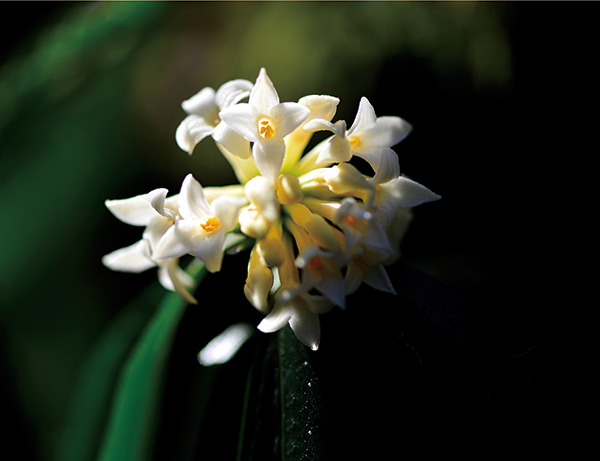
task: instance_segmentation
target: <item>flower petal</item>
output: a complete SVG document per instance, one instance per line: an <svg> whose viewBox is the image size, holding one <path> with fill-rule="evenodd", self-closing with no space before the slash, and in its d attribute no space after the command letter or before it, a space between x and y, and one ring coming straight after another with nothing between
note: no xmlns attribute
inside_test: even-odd
<svg viewBox="0 0 600 461"><path fill-rule="evenodd" d="M291 320L293 313L293 307L289 304L276 303L270 313L258 324L257 328L262 332L269 333L277 331L284 327Z"/></svg>
<svg viewBox="0 0 600 461"><path fill-rule="evenodd" d="M393 189L393 193L397 200L397 207L404 208L414 207L424 203L437 200L441 198L441 196L437 195L427 188L418 183L403 176L399 176L396 180L392 181L390 185Z"/></svg>
<svg viewBox="0 0 600 461"><path fill-rule="evenodd" d="M309 95L303 97L298 100L298 103L303 105L309 108L311 112L309 119L324 119L330 122L335 114L339 101L339 98L325 95Z"/></svg>
<svg viewBox="0 0 600 461"><path fill-rule="evenodd" d="M174 224L174 220L172 219L161 216L157 216L156 218L152 219L148 225L145 229L143 233L143 238L149 242L151 249L156 247L159 240L170 227Z"/></svg>
<svg viewBox="0 0 600 461"><path fill-rule="evenodd" d="M180 124L177 129L175 135L176 141L179 147L190 154L192 153L196 145L205 137L211 134L214 130L214 126L208 125L205 120L197 115L193 114L187 116Z"/></svg>
<svg viewBox="0 0 600 461"><path fill-rule="evenodd" d="M197 219L212 215L212 212L210 207L204 196L201 184L190 174L188 174L183 181L178 200L178 206L180 215L185 219Z"/></svg>
<svg viewBox="0 0 600 461"><path fill-rule="evenodd" d="M154 197L157 194L164 194L166 197L167 189L157 189L147 194L139 195L128 199L110 200L105 201L106 207L120 220L128 224L136 226L144 226L148 224L150 220L159 215L148 200L149 195Z"/></svg>
<svg viewBox="0 0 600 461"><path fill-rule="evenodd" d="M398 155L390 148L382 148L377 156L370 157L371 160L365 158L371 165L375 173L373 180L374 184L379 184L388 182L399 177L400 173L400 169Z"/></svg>
<svg viewBox="0 0 600 461"><path fill-rule="evenodd" d="M199 302L189 293L188 288L193 288L195 285L193 278L178 265L179 258L173 258L169 260L159 268L159 282L167 289L175 291L187 302L191 304L196 304Z"/></svg>
<svg viewBox="0 0 600 461"><path fill-rule="evenodd" d="M217 106L221 109L223 109L237 103L244 98L249 96L252 89L253 85L250 81L242 79L237 79L225 83L217 90L215 98Z"/></svg>
<svg viewBox="0 0 600 461"><path fill-rule="evenodd" d="M260 112L266 114L271 107L279 104L279 98L274 86L267 74L265 68L261 68L259 74L250 94L249 99L249 104L258 108Z"/></svg>
<svg viewBox="0 0 600 461"><path fill-rule="evenodd" d="M226 122L229 126L232 129L248 141L256 142L262 139L258 132L258 119L259 113L255 107L247 103L240 103L228 107L220 112L219 115L222 121Z"/></svg>
<svg viewBox="0 0 600 461"><path fill-rule="evenodd" d="M158 241L155 248L153 249L152 258L159 261L165 259L180 257L191 252L192 250L192 243L193 229L191 224L185 220L180 220L174 225L170 227Z"/></svg>
<svg viewBox="0 0 600 461"><path fill-rule="evenodd" d="M253 156L257 166L262 175L269 179L274 186L275 186L283 161L285 146L283 139L275 137L263 140L262 138L260 142L255 142L253 146Z"/></svg>
<svg viewBox="0 0 600 461"><path fill-rule="evenodd" d="M304 120L310 115L310 109L300 104L291 102L286 102L274 106L269 110L268 114L274 121L276 128L275 136L280 138L284 137L301 125Z"/></svg>
<svg viewBox="0 0 600 461"><path fill-rule="evenodd" d="M150 249L149 242L145 240L141 240L127 247L116 250L104 256L102 259L103 264L109 268L116 271L138 273L156 266L156 263L149 257L150 253Z"/></svg>
<svg viewBox="0 0 600 461"><path fill-rule="evenodd" d="M378 117L375 126L369 129L367 133L363 132L361 135L361 144L380 147L391 147L397 144L405 138L412 130L412 125L411 125L400 117L390 116Z"/></svg>
<svg viewBox="0 0 600 461"><path fill-rule="evenodd" d="M348 136L349 136L355 133L359 133L363 131L371 128L375 126L377 119L374 109L366 97L362 97L360 101L359 106L356 117L352 125L348 131Z"/></svg>
<svg viewBox="0 0 600 461"><path fill-rule="evenodd" d="M295 298L299 301L295 302L296 307L289 323L297 338L304 344L314 350L318 349L320 341L320 324L319 315L310 311L306 306L299 306L300 303L306 301Z"/></svg>
<svg viewBox="0 0 600 461"><path fill-rule="evenodd" d="M363 265L362 269L363 271L363 281L367 284L376 289L380 291L387 292L395 295L397 294L394 289L390 279L387 272L382 264L378 264L376 265Z"/></svg>
<svg viewBox="0 0 600 461"><path fill-rule="evenodd" d="M173 211L165 207L165 201L167 192L167 189L157 189L152 191L146 195L146 199L158 214L162 217L173 219L175 218Z"/></svg>
<svg viewBox="0 0 600 461"><path fill-rule="evenodd" d="M244 137L234 130L225 122L221 122L214 130L212 134L213 139L225 147L230 152L243 159L249 158L251 154L250 143Z"/></svg>
<svg viewBox="0 0 600 461"><path fill-rule="evenodd" d="M237 223L237 220L240 208L249 203L245 197L221 196L213 200L211 207L214 213L214 215L219 221L225 232L231 231Z"/></svg>
<svg viewBox="0 0 600 461"><path fill-rule="evenodd" d="M189 114L194 114L204 118L209 117L218 113L218 109L215 100L215 90L209 87L205 87L196 94L187 100L183 101L181 105L185 112Z"/></svg>
<svg viewBox="0 0 600 461"><path fill-rule="evenodd" d="M192 252L196 258L200 259L205 265L207 270L212 273L220 271L222 264L225 236L225 232L222 227L207 236L201 233L196 234L193 238L192 245Z"/></svg>

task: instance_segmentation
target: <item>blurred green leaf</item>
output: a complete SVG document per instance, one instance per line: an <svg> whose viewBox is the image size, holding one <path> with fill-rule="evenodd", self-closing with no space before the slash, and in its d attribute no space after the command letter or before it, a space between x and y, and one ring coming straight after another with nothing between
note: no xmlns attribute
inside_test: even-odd
<svg viewBox="0 0 600 461"><path fill-rule="evenodd" d="M187 305L176 293L168 293L137 344L123 370L119 382L108 425L101 450L100 459L113 461L118 460L147 460L150 450L160 402L160 394L171 343L178 325ZM193 276L200 282L206 272L204 266L195 264Z"/></svg>
<svg viewBox="0 0 600 461"><path fill-rule="evenodd" d="M100 442L118 372L132 346L152 313L153 301L160 295L163 288L156 284L147 289L140 297L120 313L116 317L92 350L82 368L71 402L67 425L59 439L56 457L57 461L84 461L94 459Z"/></svg>

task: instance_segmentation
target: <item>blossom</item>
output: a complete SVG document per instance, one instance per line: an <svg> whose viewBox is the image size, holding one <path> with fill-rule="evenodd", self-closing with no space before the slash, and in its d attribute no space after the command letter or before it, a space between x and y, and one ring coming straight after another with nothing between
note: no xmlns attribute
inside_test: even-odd
<svg viewBox="0 0 600 461"><path fill-rule="evenodd" d="M246 140L253 142L252 155L261 174L275 183L283 162L285 147L284 137L289 134L301 124L310 115L310 109L304 105L292 102L280 103L278 95L272 82L267 75L266 70L262 68L250 94L248 103L242 103L230 106L222 110L219 114L220 118L225 121Z"/></svg>
<svg viewBox="0 0 600 461"><path fill-rule="evenodd" d="M168 198L166 189L156 189L148 194L121 201L107 201L107 206L117 217L128 224L145 227L141 241L105 256L104 263L115 270L140 271L158 265L162 283L176 289L187 300L193 299L185 287L191 286L189 277L177 264L181 257L190 255L201 261L209 272L221 271L224 261L224 251L230 236L241 235L252 242L249 254L248 273L243 289L248 302L264 316L257 328L268 334L289 325L302 343L314 350L319 347L321 335L319 316L333 309L347 309L347 298L364 283L385 293L396 294L385 266L398 258L400 242L413 218L412 207L437 200L440 196L401 173L398 156L392 148L409 134L412 125L397 116L377 117L367 98L362 98L353 125L348 129L344 120L333 120L340 100L334 96L310 95L293 102L281 102L274 84L262 68L254 84L244 80L232 80L215 91L207 87L182 104L187 116L179 126L176 137L179 146L190 153L201 139L211 136L234 170L241 184L205 188L189 173L183 181L179 194ZM320 130L330 131L333 135L304 153L313 133ZM355 155L369 162L372 171L364 172L349 162Z"/></svg>
<svg viewBox="0 0 600 461"><path fill-rule="evenodd" d="M357 114L351 128L346 131L346 124L343 120L333 124L327 120L319 119L312 120L303 127L307 130L328 130L333 132L335 136L331 137L319 152L316 160L317 164L328 163L347 162L351 159L352 155L356 155L366 160L377 173L382 156L391 156L387 149L401 142L412 130L412 126L401 118L394 116L377 117L373 108L367 98L363 97L360 102Z"/></svg>
<svg viewBox="0 0 600 461"><path fill-rule="evenodd" d="M188 115L181 123L176 132L176 140L180 148L186 151L191 155L196 145L207 136L211 135L215 141L226 147L229 151L242 158L248 157L250 152L248 142L219 118L219 111L224 109L238 102L248 96L252 87L252 83L246 80L239 79L225 83L216 91L210 87L206 87L186 101L182 102L182 107Z"/></svg>
<svg viewBox="0 0 600 461"><path fill-rule="evenodd" d="M154 267L158 267L158 275L160 283L167 289L177 291L188 303L198 303L188 290L194 286L194 280L178 266L179 257L175 257L162 260L153 259L153 251L159 239L174 222L178 214L176 204L177 196L166 199L167 189L157 189L147 194L141 195L127 199L115 200L107 200L105 203L108 209L119 219L128 224L136 226L146 226L141 240L129 246L114 251L104 256L102 260L107 267L117 271L138 273Z"/></svg>
<svg viewBox="0 0 600 461"><path fill-rule="evenodd" d="M222 196L217 198L209 205L204 196L203 189L199 182L189 173L184 180L177 201L180 217L163 235L157 243L153 256L156 260L170 259L188 254L192 254L203 262L209 272L218 272L221 268L226 232L231 231L236 224L238 211L246 202L246 198L238 197Z"/></svg>

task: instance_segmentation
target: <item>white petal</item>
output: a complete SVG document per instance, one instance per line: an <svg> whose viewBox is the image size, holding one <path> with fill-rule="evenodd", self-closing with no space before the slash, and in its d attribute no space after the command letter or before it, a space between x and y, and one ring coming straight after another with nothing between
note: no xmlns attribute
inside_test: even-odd
<svg viewBox="0 0 600 461"><path fill-rule="evenodd" d="M320 152L317 157L316 163L320 165L326 163L342 163L350 161L352 157L352 151L348 140L345 136L341 137L336 135L331 138Z"/></svg>
<svg viewBox="0 0 600 461"><path fill-rule="evenodd" d="M232 105L237 103L244 98L249 96L250 92L252 89L253 85L250 81L242 79L237 79L225 83L217 90L215 99L218 106L221 110Z"/></svg>
<svg viewBox="0 0 600 461"><path fill-rule="evenodd" d="M215 100L215 90L209 87L205 87L192 97L182 102L181 107L189 114L194 114L203 117L210 116L217 113L218 109Z"/></svg>
<svg viewBox="0 0 600 461"><path fill-rule="evenodd" d="M184 227L190 224L181 220L169 228L159 240L153 250L152 257L153 259L158 260L180 257L191 252L192 248L191 233Z"/></svg>
<svg viewBox="0 0 600 461"><path fill-rule="evenodd" d="M253 148L253 156L257 166L262 175L269 179L273 185L275 185L282 165L285 149L285 145L283 139L274 137L273 138L265 139L254 143Z"/></svg>
<svg viewBox="0 0 600 461"><path fill-rule="evenodd" d="M422 185L405 177L402 176L393 181L393 185L395 194L398 198L397 207L404 208L414 207L424 203L440 199L441 197Z"/></svg>
<svg viewBox="0 0 600 461"><path fill-rule="evenodd" d="M258 132L258 119L260 112L253 106L247 103L241 103L230 106L219 113L221 120L227 123L231 129L235 131L248 141L255 142L262 139Z"/></svg>
<svg viewBox="0 0 600 461"><path fill-rule="evenodd" d="M249 158L251 154L250 143L241 135L230 127L227 123L222 121L214 130L212 134L213 139L225 147L230 152L239 157L244 159Z"/></svg>
<svg viewBox="0 0 600 461"><path fill-rule="evenodd" d="M346 288L346 295L349 295L353 293L358 289L362 282L363 278L363 273L358 264L351 262L347 266L346 273L344 279L344 284Z"/></svg>
<svg viewBox="0 0 600 461"><path fill-rule="evenodd" d="M178 207L180 215L185 219L192 219L203 218L212 215L212 212L210 207L204 196L201 184L190 174L188 174L183 181L178 200Z"/></svg>
<svg viewBox="0 0 600 461"><path fill-rule="evenodd" d="M304 122L310 113L310 109L297 103L288 102L274 105L268 113L274 122L276 129L275 136L281 138L285 137Z"/></svg>
<svg viewBox="0 0 600 461"><path fill-rule="evenodd" d="M344 281L341 272L337 271L338 272L330 272L317 284L316 288L331 302L343 309L345 308L345 301L346 297Z"/></svg>
<svg viewBox="0 0 600 461"><path fill-rule="evenodd" d="M385 269L382 264L369 266L365 265L362 268L364 276L363 280L365 283L378 290L396 295L396 293L394 289L390 279Z"/></svg>
<svg viewBox="0 0 600 461"><path fill-rule="evenodd" d="M335 97L324 95L308 95L298 100L298 103L303 105L309 108L311 112L310 119L324 119L330 122L335 114L340 99Z"/></svg>
<svg viewBox="0 0 600 461"><path fill-rule="evenodd" d="M207 270L212 273L220 271L222 263L225 237L225 232L222 227L208 235L198 234L193 238L192 244L193 246L192 253L205 264Z"/></svg>
<svg viewBox="0 0 600 461"><path fill-rule="evenodd" d="M377 118L375 126L368 130L368 133L363 132L361 135L361 143L366 143L382 147L391 147L397 144L405 138L412 130L412 126L400 117L387 116Z"/></svg>
<svg viewBox="0 0 600 461"><path fill-rule="evenodd" d="M146 195L146 199L159 215L166 218L174 219L175 217L173 213L169 208L165 208L165 204L166 194L168 193L167 189L157 189L152 191Z"/></svg>
<svg viewBox="0 0 600 461"><path fill-rule="evenodd" d="M156 218L152 219L146 228L143 233L143 238L149 242L151 248L155 248L158 241L164 234L174 223L173 219L166 218L162 216L157 216Z"/></svg>
<svg viewBox="0 0 600 461"><path fill-rule="evenodd" d="M399 177L400 171L398 156L391 148L383 148L372 162L376 162L376 164L370 163L376 174L373 178L374 184L379 184L387 182Z"/></svg>
<svg viewBox="0 0 600 461"><path fill-rule="evenodd" d="M159 272L159 280L163 287L176 292L187 302L191 304L198 304L197 300L189 293L188 288L194 287L195 283L192 277L179 267L178 263L179 259L177 258L173 258L160 265Z"/></svg>
<svg viewBox="0 0 600 461"><path fill-rule="evenodd" d="M128 199L112 200L104 201L107 208L120 220L128 224L136 226L145 226L155 217L159 215L147 199L148 195L156 193L158 194L167 193L167 189L158 189L147 194L139 195Z"/></svg>
<svg viewBox="0 0 600 461"><path fill-rule="evenodd" d="M327 120L318 118L311 120L304 124L303 129L310 132L321 131L326 130L335 133L337 129L334 124Z"/></svg>
<svg viewBox="0 0 600 461"><path fill-rule="evenodd" d="M362 97L360 101L359 106L356 117L353 124L350 128L348 132L348 136L349 136L355 133L359 133L363 131L371 128L375 126L377 119L375 112L372 106L366 98Z"/></svg>
<svg viewBox="0 0 600 461"><path fill-rule="evenodd" d="M292 317L293 313L293 309L290 304L286 304L276 303L274 307L268 315L258 324L257 328L262 332L269 333L277 331L286 326Z"/></svg>
<svg viewBox="0 0 600 461"><path fill-rule="evenodd" d="M211 207L215 215L219 221L225 232L231 231L237 223L237 220L240 208L249 203L245 197L221 196L212 201Z"/></svg>
<svg viewBox="0 0 600 461"><path fill-rule="evenodd" d="M256 107L260 113L266 114L271 107L279 103L279 98L274 86L265 69L261 68L255 84L253 87L249 97L249 104Z"/></svg>
<svg viewBox="0 0 600 461"><path fill-rule="evenodd" d="M103 264L109 268L116 271L139 273L157 265L155 262L151 260L149 256L150 252L149 244L146 240L141 240L130 246L116 250L104 256L102 259Z"/></svg>
<svg viewBox="0 0 600 461"><path fill-rule="evenodd" d="M180 124L177 129L175 136L178 146L183 150L191 154L196 144L206 136L208 136L214 129L214 127L207 124L204 119L196 115L188 115ZM195 129L193 135L191 131L194 127Z"/></svg>
<svg viewBox="0 0 600 461"><path fill-rule="evenodd" d="M318 349L320 341L320 326L319 315L310 311L307 307L302 306L302 308L297 307L294 311L294 314L290 320L289 323L297 338L304 344L314 350Z"/></svg>

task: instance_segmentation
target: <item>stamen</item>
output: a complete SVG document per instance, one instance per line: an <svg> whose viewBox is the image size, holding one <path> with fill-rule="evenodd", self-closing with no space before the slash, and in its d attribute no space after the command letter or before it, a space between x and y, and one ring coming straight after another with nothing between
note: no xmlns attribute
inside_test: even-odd
<svg viewBox="0 0 600 461"><path fill-rule="evenodd" d="M259 125L258 127L259 131L259 135L264 139L268 139L274 136L275 134L275 130L271 124L270 120L268 119L262 119L259 121Z"/></svg>
<svg viewBox="0 0 600 461"><path fill-rule="evenodd" d="M209 216L204 218L200 224L200 225L205 232L210 234L211 233L215 232L220 226L220 222L217 217L211 216Z"/></svg>
<svg viewBox="0 0 600 461"><path fill-rule="evenodd" d="M360 144L360 138L357 136L349 136L348 139L350 146L353 149L357 148Z"/></svg>

